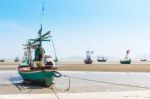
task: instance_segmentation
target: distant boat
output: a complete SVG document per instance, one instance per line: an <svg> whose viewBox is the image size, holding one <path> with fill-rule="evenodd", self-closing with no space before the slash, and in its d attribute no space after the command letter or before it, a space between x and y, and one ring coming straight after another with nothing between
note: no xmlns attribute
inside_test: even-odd
<svg viewBox="0 0 150 99"><path fill-rule="evenodd" d="M98 62L106 62L108 60L104 57L102 57L98 56L97 59Z"/></svg>
<svg viewBox="0 0 150 99"><path fill-rule="evenodd" d="M131 64L131 59L123 59L125 60L120 60L120 63L123 64Z"/></svg>
<svg viewBox="0 0 150 99"><path fill-rule="evenodd" d="M15 62L19 62L20 61L19 57L16 57L14 61Z"/></svg>
<svg viewBox="0 0 150 99"><path fill-rule="evenodd" d="M127 50L126 53L125 59L124 60L120 60L120 63L123 64L131 64L131 59L129 59L129 54L130 50Z"/></svg>
<svg viewBox="0 0 150 99"><path fill-rule="evenodd" d="M147 61L147 59L143 58L145 59L141 59L140 61Z"/></svg>
<svg viewBox="0 0 150 99"><path fill-rule="evenodd" d="M5 60L3 59L1 59L0 62L5 62Z"/></svg>
<svg viewBox="0 0 150 99"><path fill-rule="evenodd" d="M93 54L93 51L86 51L86 59L84 59L85 64L92 64L93 62L93 60L91 58L91 54Z"/></svg>

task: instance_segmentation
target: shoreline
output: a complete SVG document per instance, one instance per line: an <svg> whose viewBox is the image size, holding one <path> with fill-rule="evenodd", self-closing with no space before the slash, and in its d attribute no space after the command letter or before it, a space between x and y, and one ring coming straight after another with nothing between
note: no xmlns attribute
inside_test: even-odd
<svg viewBox="0 0 150 99"><path fill-rule="evenodd" d="M75 63L60 63L56 65L58 67L57 71L95 71L99 72L97 71L102 72L150 72L150 64L115 64L97 63L91 64ZM18 70L16 69L19 64L20 63L5 62L4 63L0 63L0 70Z"/></svg>
<svg viewBox="0 0 150 99"><path fill-rule="evenodd" d="M71 87L69 91L65 91L64 89L66 89L68 85L68 78L62 78L62 81L61 79L57 79L56 82L56 92L59 98L62 99L145 99L145 97L146 97L150 99L150 91L149 89L141 88L130 87L114 85L100 84L92 84L80 86L75 86L71 84ZM26 85L22 85L21 83L15 84L11 83L13 84L10 84L0 85L1 90L0 91L0 99L13 99L22 99L26 98L31 99L45 99L49 98L52 99L56 99L56 97L52 89L40 86ZM108 72L149 72L150 70L150 64L125 64L127 65L121 64L75 64L58 64L58 71L83 71ZM3 70L10 70L10 67L12 70L16 70L17 65L0 65L0 71L6 72ZM74 82L83 83L85 84L85 82L79 81L72 79L71 82L74 81ZM60 86L58 83L62 84L59 82L65 82L65 86Z"/></svg>

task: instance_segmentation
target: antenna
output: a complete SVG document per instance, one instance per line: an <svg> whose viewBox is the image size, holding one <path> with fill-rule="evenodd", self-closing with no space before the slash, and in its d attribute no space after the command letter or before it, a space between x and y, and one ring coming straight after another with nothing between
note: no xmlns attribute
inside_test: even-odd
<svg viewBox="0 0 150 99"><path fill-rule="evenodd" d="M38 33L39 34L39 38L41 38L42 34L43 27L43 23L44 11L45 4L45 0L42 0L42 7L41 20L41 27ZM42 43L41 42L40 40L40 47Z"/></svg>
<svg viewBox="0 0 150 99"><path fill-rule="evenodd" d="M42 7L41 20L41 27L42 29L43 21L44 14L45 6L45 0L42 0Z"/></svg>

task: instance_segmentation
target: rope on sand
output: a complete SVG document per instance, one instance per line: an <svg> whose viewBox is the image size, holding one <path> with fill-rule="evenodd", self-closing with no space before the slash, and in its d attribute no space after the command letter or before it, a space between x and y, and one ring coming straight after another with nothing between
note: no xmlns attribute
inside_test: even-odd
<svg viewBox="0 0 150 99"><path fill-rule="evenodd" d="M52 84L50 87L50 88L53 92L56 98L59 99L60 99L58 96L54 86L56 85Z"/></svg>
<svg viewBox="0 0 150 99"><path fill-rule="evenodd" d="M122 84L118 83L108 82L104 81L94 80L83 78L76 77L65 75L62 74L62 76L67 77L69 77L69 85L67 91L69 91L70 87L70 81L71 83L70 78L72 78L82 80L93 82L102 83L110 84L115 85L123 86L132 87L146 89L150 89L150 87L146 87L134 85Z"/></svg>
<svg viewBox="0 0 150 99"><path fill-rule="evenodd" d="M69 91L70 89L71 81L71 77L69 76L68 75L69 79L69 83L68 88L63 91Z"/></svg>
<svg viewBox="0 0 150 99"><path fill-rule="evenodd" d="M108 82L104 81L94 80L83 78L77 77L66 75L61 74L61 76L68 77L69 79L69 83L68 88L64 91L69 91L71 86L71 78L76 79L88 81L93 82L102 83L116 85L129 87L139 88L146 89L150 89L150 87L146 87L134 85L122 84L118 83ZM57 99L60 99L58 96L56 91L54 85L52 85L51 84L50 89L52 89L53 92ZM59 72L59 74L60 74L60 73Z"/></svg>

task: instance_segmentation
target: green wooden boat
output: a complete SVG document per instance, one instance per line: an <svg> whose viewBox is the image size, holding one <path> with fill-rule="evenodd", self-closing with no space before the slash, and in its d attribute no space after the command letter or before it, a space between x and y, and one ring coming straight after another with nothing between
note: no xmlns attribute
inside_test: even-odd
<svg viewBox="0 0 150 99"><path fill-rule="evenodd" d="M22 63L17 67L18 72L22 78L23 80L23 82L27 82L33 84L45 86L47 87L53 84L54 78L55 77L60 77L61 75L60 73L56 71L57 67L56 67L54 62L51 57L45 54L45 51L43 47L42 46L42 42L46 41L49 42L51 41L54 49L55 55L56 60L58 61L56 55L56 53L54 45L52 38L51 34L50 36L50 31L44 34L42 34L42 24L41 22L41 27L39 31L38 32L38 37L34 39L28 39L28 40L27 44L24 44L25 48L24 47L25 51ZM35 51L34 55L34 59L32 58L33 53L32 55L33 50ZM43 7L42 10L43 11L44 11ZM42 11L42 15L43 17L43 13Z"/></svg>
<svg viewBox="0 0 150 99"><path fill-rule="evenodd" d="M53 84L54 77L60 77L61 75L60 73L56 71L57 67L55 65L54 61L49 59L51 61L47 61L46 62L47 58L51 58L47 56L45 57L43 57L43 54L40 61L36 59L37 56L41 55L41 53L36 53L36 52L40 45L41 48L42 46L42 41L50 41L49 37L50 38L53 36L49 36L50 32L44 33L46 34L41 35L41 29L43 28L41 28L39 33L39 37L36 39L30 39L27 44L23 45L25 46L25 54L22 62L18 67L17 69L24 82L27 82L33 84L45 86L47 87L51 85L52 84ZM35 50L35 58L34 60L33 58L32 60L32 54L31 49L34 50ZM37 65L36 67L34 63L38 62L36 61L44 63L39 67Z"/></svg>
<svg viewBox="0 0 150 99"><path fill-rule="evenodd" d="M52 36L47 36L50 32L47 33L43 35L40 35L39 38L38 38L34 40L32 39L34 41L27 42L29 43L24 46L26 46L25 50L26 49L23 61L22 62L18 67L18 69L17 67L18 72L22 78L23 80L23 82L27 82L33 84L45 86L47 87L51 85L52 84L53 84L54 77L60 77L61 75L60 73L56 71L57 67L55 65L54 61L49 61L43 62L48 58L41 58L45 60L41 60L40 62L44 63L40 66L42 67L35 66L35 64L34 63L38 60L32 59L32 56L31 49L34 50L40 46L41 48L42 44L42 41L46 41L49 39L46 39ZM36 58L37 55L35 55L35 59Z"/></svg>

